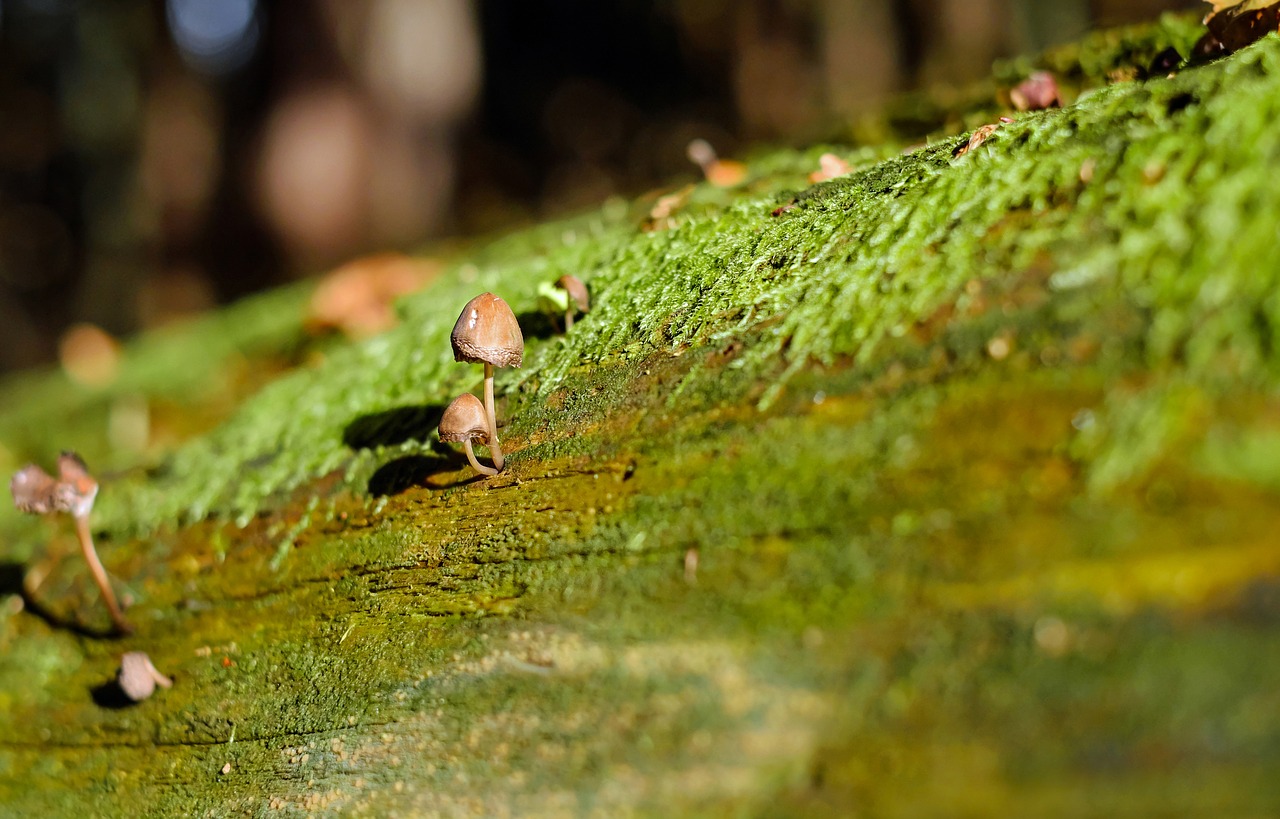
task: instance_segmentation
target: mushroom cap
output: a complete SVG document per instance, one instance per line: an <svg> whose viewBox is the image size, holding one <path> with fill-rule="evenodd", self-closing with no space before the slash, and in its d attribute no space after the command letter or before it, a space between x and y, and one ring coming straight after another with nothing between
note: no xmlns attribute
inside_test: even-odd
<svg viewBox="0 0 1280 819"><path fill-rule="evenodd" d="M686 154L690 161L704 169L718 160L717 152L707 140L700 138L695 138L689 142L686 148Z"/></svg>
<svg viewBox="0 0 1280 819"><path fill-rule="evenodd" d="M16 508L23 513L46 514L57 511L70 513L76 516L86 516L91 511L98 489L98 484L88 472L82 460L75 453L65 452L58 459L59 477L55 479L38 466L33 464L28 465L13 475L10 486Z"/></svg>
<svg viewBox="0 0 1280 819"><path fill-rule="evenodd" d="M584 282L576 276L570 275L563 275L556 282L556 286L566 291L580 312L585 313L590 310L590 300L588 291Z"/></svg>
<svg viewBox="0 0 1280 819"><path fill-rule="evenodd" d="M502 298L487 292L474 298L465 305L452 331L451 343L456 361L488 364L498 367L520 367L523 355L523 336L515 316L508 304Z"/></svg>
<svg viewBox="0 0 1280 819"><path fill-rule="evenodd" d="M20 512L36 514L46 514L58 509L56 494L58 482L38 465L29 464L13 475L10 486L15 506Z"/></svg>
<svg viewBox="0 0 1280 819"><path fill-rule="evenodd" d="M63 452L58 459L59 479L56 492L59 508L78 516L87 516L91 510L98 491L98 483L89 473L84 462L74 452Z"/></svg>
<svg viewBox="0 0 1280 819"><path fill-rule="evenodd" d="M126 653L121 658L121 666L117 678L117 682L122 692L132 701L139 702L151 696L158 683L166 688L172 685L172 681L156 669L145 652L135 651Z"/></svg>
<svg viewBox="0 0 1280 819"><path fill-rule="evenodd" d="M485 409L480 400L472 394L466 393L455 398L447 407L439 423L439 437L442 442L458 442L473 440L488 446L488 421Z"/></svg>

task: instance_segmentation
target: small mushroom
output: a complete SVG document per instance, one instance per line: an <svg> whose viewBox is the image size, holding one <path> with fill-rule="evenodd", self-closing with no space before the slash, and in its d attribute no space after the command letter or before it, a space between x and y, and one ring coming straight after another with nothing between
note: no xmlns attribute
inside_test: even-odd
<svg viewBox="0 0 1280 819"><path fill-rule="evenodd" d="M465 305L452 331L451 343L456 361L484 364L484 402L489 428L488 445L496 469L500 471L505 467L505 461L497 434L493 392L493 367L520 367L523 354L523 337L514 313L505 301L492 293L486 292L474 298Z"/></svg>
<svg viewBox="0 0 1280 819"><path fill-rule="evenodd" d="M1021 112L1036 111L1061 106L1061 95L1054 75L1044 70L1034 73L1010 91L1010 99L1016 109Z"/></svg>
<svg viewBox="0 0 1280 819"><path fill-rule="evenodd" d="M454 399L447 407L439 424L439 437L442 442L453 443L462 442L469 463L481 475L490 476L498 474L498 470L481 464L476 459L472 446L473 441L489 446L488 420L484 408L479 399L468 392Z"/></svg>
<svg viewBox="0 0 1280 819"><path fill-rule="evenodd" d="M733 160L720 159L712 145L705 139L697 138L688 143L686 153L689 160L700 167L706 180L717 187L731 187L737 185L745 178L747 169L743 163Z"/></svg>
<svg viewBox="0 0 1280 819"><path fill-rule="evenodd" d="M567 305L565 309L565 331L566 333L573 327L573 319L575 312L587 313L590 308L590 298L586 285L577 277L573 275L563 275L555 283L556 287L566 292L568 296Z"/></svg>
<svg viewBox="0 0 1280 819"><path fill-rule="evenodd" d="M831 180L850 173L853 167L843 159L834 153L826 152L819 157L819 169L809 175L809 181L814 184Z"/></svg>
<svg viewBox="0 0 1280 819"><path fill-rule="evenodd" d="M172 679L159 672L146 653L139 651L125 653L122 657L117 679L117 683L121 691L133 702L139 702L146 699L152 695L157 684L165 688L171 687L173 683Z"/></svg>
<svg viewBox="0 0 1280 819"><path fill-rule="evenodd" d="M16 508L21 512L44 515L59 512L66 512L72 516L83 555L100 589L116 629L121 633L130 633L132 628L126 620L111 588L108 577L96 553L89 525L89 518L98 490L98 484L88 472L82 460L75 453L63 452L58 459L59 478L55 479L35 464L27 465L13 476L10 487Z"/></svg>

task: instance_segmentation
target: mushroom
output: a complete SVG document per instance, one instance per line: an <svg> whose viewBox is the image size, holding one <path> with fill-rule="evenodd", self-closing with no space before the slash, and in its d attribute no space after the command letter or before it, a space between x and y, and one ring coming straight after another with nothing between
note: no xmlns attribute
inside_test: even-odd
<svg viewBox="0 0 1280 819"><path fill-rule="evenodd" d="M439 424L439 436L441 441L451 443L462 442L467 458L472 467L481 475L490 476L498 474L498 470L481 464L476 459L472 446L472 441L476 441L483 445L489 446L488 420L484 408L479 399L468 392L454 399L447 407Z"/></svg>
<svg viewBox="0 0 1280 819"><path fill-rule="evenodd" d="M688 143L686 153L689 160L700 167L706 180L717 187L731 187L737 185L745 178L747 169L743 163L733 160L720 159L712 145L705 139L697 138Z"/></svg>
<svg viewBox="0 0 1280 819"><path fill-rule="evenodd" d="M1061 106L1061 95L1054 75L1044 70L1034 73L1009 92L1011 101L1016 109L1021 112L1041 110Z"/></svg>
<svg viewBox="0 0 1280 819"><path fill-rule="evenodd" d="M451 343L456 361L484 364L484 402L489 426L488 445L496 470L502 471L505 461L497 434L493 392L493 367L520 367L523 354L523 337L514 313L503 299L491 293L486 292L474 298L465 305L452 331Z"/></svg>
<svg viewBox="0 0 1280 819"><path fill-rule="evenodd" d="M72 452L63 452L58 459L59 478L55 479L35 464L27 465L13 476L10 487L16 508L21 512L44 515L56 512L66 512L72 516L83 555L101 592L117 631L128 634L133 630L126 620L111 588L106 572L97 556L89 526L89 518L98 490L98 484L88 472L82 460Z"/></svg>
<svg viewBox="0 0 1280 819"><path fill-rule="evenodd" d="M157 684L165 688L171 687L173 683L172 679L159 672L146 653L139 651L125 653L121 658L121 665L117 678L117 683L122 692L133 702L139 702L151 696Z"/></svg>
<svg viewBox="0 0 1280 819"><path fill-rule="evenodd" d="M588 291L585 284L578 277L571 275L563 275L555 283L556 287L566 292L568 296L565 312L565 330L566 334L572 327L575 310L584 314L590 310L590 300Z"/></svg>

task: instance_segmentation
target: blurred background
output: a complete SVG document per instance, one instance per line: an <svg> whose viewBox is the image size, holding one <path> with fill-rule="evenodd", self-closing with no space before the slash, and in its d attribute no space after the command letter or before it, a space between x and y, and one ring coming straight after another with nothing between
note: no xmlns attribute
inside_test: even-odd
<svg viewBox="0 0 1280 819"><path fill-rule="evenodd" d="M451 0L0 0L0 372L55 361L62 351L155 327L255 291L325 270L359 254L507 227L696 175L685 148L697 136L730 156L748 143L840 138L859 117L896 92L981 79L995 59L1073 39L1091 27L1149 19L1165 10L1207 6L1186 0Z"/></svg>

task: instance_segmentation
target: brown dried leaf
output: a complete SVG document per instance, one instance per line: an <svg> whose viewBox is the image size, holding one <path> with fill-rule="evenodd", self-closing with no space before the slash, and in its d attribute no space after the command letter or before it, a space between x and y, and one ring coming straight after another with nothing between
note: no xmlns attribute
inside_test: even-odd
<svg viewBox="0 0 1280 819"><path fill-rule="evenodd" d="M1244 48L1271 32L1280 30L1280 3L1273 0L1249 0L1233 3L1215 2L1211 0L1214 10L1204 21L1210 32L1228 53Z"/></svg>
<svg viewBox="0 0 1280 819"><path fill-rule="evenodd" d="M383 253L356 259L331 272L323 278L312 295L309 307L308 325L314 330L338 329L351 338L363 338L378 334L395 326L397 319L392 305L396 299L422 287L438 272L439 264L432 260L416 259L397 253Z"/></svg>
<svg viewBox="0 0 1280 819"><path fill-rule="evenodd" d="M1001 123L991 123L975 129L967 143L963 143L956 148L953 152L953 157L959 157L975 149L980 146L999 128Z"/></svg>
<svg viewBox="0 0 1280 819"><path fill-rule="evenodd" d="M686 203L695 189L695 185L687 185L679 190L661 195L651 208L646 219L642 225L642 230L649 231L667 229L674 226L675 222L674 216Z"/></svg>
<svg viewBox="0 0 1280 819"><path fill-rule="evenodd" d="M744 163L734 160L718 160L704 168L704 174L707 181L714 186L724 188L733 187L741 183L746 178L748 169Z"/></svg>
<svg viewBox="0 0 1280 819"><path fill-rule="evenodd" d="M1223 10L1238 7L1249 7L1256 8L1270 4L1273 0L1206 0L1213 8L1211 13L1217 13Z"/></svg>

